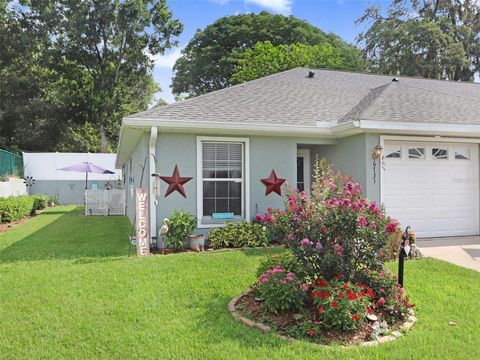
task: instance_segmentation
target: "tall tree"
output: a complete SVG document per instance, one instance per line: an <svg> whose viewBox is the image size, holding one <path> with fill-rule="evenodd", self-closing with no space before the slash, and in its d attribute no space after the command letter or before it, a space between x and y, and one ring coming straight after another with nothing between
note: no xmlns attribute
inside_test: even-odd
<svg viewBox="0 0 480 360"><path fill-rule="evenodd" d="M233 71L231 82L235 84L252 80L282 71L298 67L330 68L331 69L351 69L352 65L343 56L340 50L327 43L320 45L307 45L303 44L281 45L274 46L269 41L257 43L253 48L245 50L239 55L236 66Z"/></svg>
<svg viewBox="0 0 480 360"><path fill-rule="evenodd" d="M106 151L115 145L121 118L127 114L146 109L158 87L152 79L153 55L162 54L166 49L178 44L173 38L180 34L183 28L180 22L174 18L164 0L90 0L86 1L68 0L46 1L23 1L18 11L23 33L44 33L50 44L38 48L37 55L45 64L44 70L57 73L52 77L58 81L47 81L48 87L41 87L42 98L46 97L49 101L43 103L63 111L64 121L69 125L63 133L64 141L59 140L57 148L70 149L77 139L79 146L85 143L81 138L86 137L93 140L97 133L99 138L99 150ZM77 108L75 112L64 112L64 107L72 107L62 101L64 93L72 95L73 101ZM52 97L57 93L61 97Z"/></svg>
<svg viewBox="0 0 480 360"><path fill-rule="evenodd" d="M231 85L231 77L238 58L242 51L251 48L257 43L263 41L270 41L272 45L293 44L297 43L311 45L329 44L336 48L354 69L362 69L363 61L360 51L353 46L346 43L334 34L328 34L305 21L292 16L274 15L264 12L257 14L244 14L224 17L216 21L202 30L198 30L192 39L182 51L182 56L175 62L172 84L173 94L180 94L185 93L191 96L198 95L223 88Z"/></svg>
<svg viewBox="0 0 480 360"><path fill-rule="evenodd" d="M369 8L357 22L370 24L369 29L359 35L358 40L364 43L366 55L370 69L383 73L408 75L432 78L447 78L453 80L472 81L475 73L480 70L480 5L478 1L472 0L394 0L388 8L384 16L378 7Z"/></svg>

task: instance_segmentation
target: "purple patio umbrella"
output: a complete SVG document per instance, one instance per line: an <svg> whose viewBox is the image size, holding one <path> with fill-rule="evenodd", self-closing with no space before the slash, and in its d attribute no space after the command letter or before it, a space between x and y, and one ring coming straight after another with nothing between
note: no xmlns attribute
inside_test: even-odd
<svg viewBox="0 0 480 360"><path fill-rule="evenodd" d="M88 187L88 173L109 174L113 174L116 172L102 168L99 166L89 162L81 162L83 163L75 164L58 169L58 170L67 171L83 172L86 174L86 178L85 189L89 188Z"/></svg>

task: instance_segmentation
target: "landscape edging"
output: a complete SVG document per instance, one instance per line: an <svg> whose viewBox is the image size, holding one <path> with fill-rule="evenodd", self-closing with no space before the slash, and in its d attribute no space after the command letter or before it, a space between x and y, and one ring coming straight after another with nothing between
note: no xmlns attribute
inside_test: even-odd
<svg viewBox="0 0 480 360"><path fill-rule="evenodd" d="M273 331L271 327L262 323L260 323L242 316L240 312L236 308L237 303L241 298L249 293L252 289L248 289L235 297L228 303L228 310L234 319L248 326L259 330L264 333L271 333L275 336L284 340L293 341L301 341L301 340L279 334ZM388 335L381 336L376 340L366 341L353 345L347 347L358 346L373 346L388 342L393 341L403 336L402 331L394 330ZM410 330L416 322L416 318L413 309L409 309L409 315L406 321L400 325L400 330L406 332Z"/></svg>

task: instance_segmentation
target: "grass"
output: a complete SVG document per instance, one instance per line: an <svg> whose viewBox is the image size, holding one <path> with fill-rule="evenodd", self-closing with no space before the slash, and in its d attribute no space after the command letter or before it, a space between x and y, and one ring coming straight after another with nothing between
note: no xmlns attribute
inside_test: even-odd
<svg viewBox="0 0 480 360"><path fill-rule="evenodd" d="M354 348L324 347L302 342L289 343L246 327L232 320L226 308L229 300L253 283L257 264L264 254L275 250L232 251L198 254L193 253L143 258L128 257L127 236L131 226L123 217L81 217L79 207L57 207L6 233L0 234L0 359L116 358L173 359L443 359L480 359L480 313L478 308L480 292L480 273L435 260L419 260L406 263L406 286L417 306L418 321L413 331L399 340L373 348ZM458 322L456 327L447 325L450 320Z"/></svg>

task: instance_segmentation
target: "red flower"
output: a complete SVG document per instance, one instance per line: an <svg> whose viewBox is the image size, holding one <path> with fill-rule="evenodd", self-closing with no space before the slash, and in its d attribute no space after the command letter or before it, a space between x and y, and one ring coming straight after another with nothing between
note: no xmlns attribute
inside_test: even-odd
<svg viewBox="0 0 480 360"><path fill-rule="evenodd" d="M368 305L366 307L368 314L371 314L369 315L373 314L373 312L372 308Z"/></svg>
<svg viewBox="0 0 480 360"><path fill-rule="evenodd" d="M344 295L342 294L344 293L339 292L337 295L338 298L342 299Z"/></svg>
<svg viewBox="0 0 480 360"><path fill-rule="evenodd" d="M316 332L314 329L311 329L307 331L307 335L311 337L315 336Z"/></svg>
<svg viewBox="0 0 480 360"><path fill-rule="evenodd" d="M317 280L317 285L319 285L321 287L328 287L328 283L322 279L321 278Z"/></svg>
<svg viewBox="0 0 480 360"><path fill-rule="evenodd" d="M336 301L332 301L330 304L332 308L337 309L339 305Z"/></svg>
<svg viewBox="0 0 480 360"><path fill-rule="evenodd" d="M359 316L358 315L354 315L350 318L354 321L358 321L359 320Z"/></svg>
<svg viewBox="0 0 480 360"><path fill-rule="evenodd" d="M333 279L340 279L343 277L340 275L335 275L334 274Z"/></svg>
<svg viewBox="0 0 480 360"><path fill-rule="evenodd" d="M373 293L372 289L368 288L366 290L369 296L373 299L375 298L374 291Z"/></svg>
<svg viewBox="0 0 480 360"><path fill-rule="evenodd" d="M351 301L354 300L358 299L358 295L355 293L350 293L347 297L347 299Z"/></svg>
<svg viewBox="0 0 480 360"><path fill-rule="evenodd" d="M319 305L321 306L318 308L318 313L321 314L325 312L325 310L323 305Z"/></svg>
<svg viewBox="0 0 480 360"><path fill-rule="evenodd" d="M344 289L349 289L349 284L348 283L344 283L343 285Z"/></svg>
<svg viewBox="0 0 480 360"><path fill-rule="evenodd" d="M364 291L360 291L360 295L363 297L366 297L367 295Z"/></svg>

